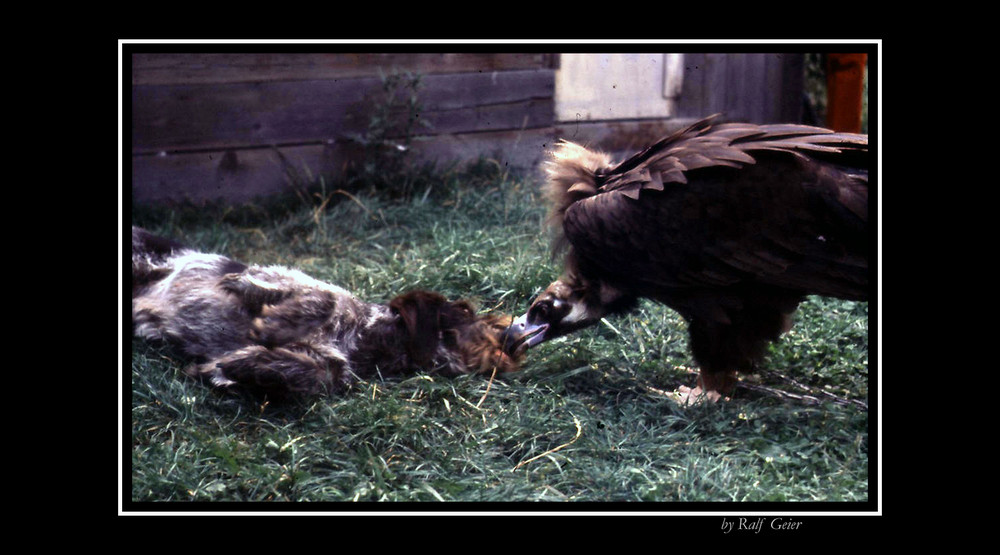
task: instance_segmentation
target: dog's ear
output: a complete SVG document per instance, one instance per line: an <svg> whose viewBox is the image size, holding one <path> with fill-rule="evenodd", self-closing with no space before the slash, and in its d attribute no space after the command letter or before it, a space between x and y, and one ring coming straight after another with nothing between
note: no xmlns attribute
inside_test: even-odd
<svg viewBox="0 0 1000 555"><path fill-rule="evenodd" d="M440 326L442 330L463 326L476 319L475 310L469 302L464 300L455 300L457 301L446 302L441 306L440 313Z"/></svg>
<svg viewBox="0 0 1000 555"><path fill-rule="evenodd" d="M439 344L441 327L441 309L448 304L447 299L440 294L424 291L412 291L394 298L389 305L392 311L399 315L407 337L407 350L410 357L415 363L421 366L428 366L432 360L434 352Z"/></svg>

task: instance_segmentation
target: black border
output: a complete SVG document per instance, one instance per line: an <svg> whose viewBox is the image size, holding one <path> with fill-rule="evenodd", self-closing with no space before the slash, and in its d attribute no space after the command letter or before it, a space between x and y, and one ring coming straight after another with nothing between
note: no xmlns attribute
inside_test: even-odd
<svg viewBox="0 0 1000 555"><path fill-rule="evenodd" d="M628 521L626 528L647 526L654 522L658 537L665 526L705 533L710 537L793 537L838 531L859 532L882 520L882 495L879 470L882 456L878 341L869 340L869 356L870 394L870 409L876 416L869 430L869 500L864 502L700 503L615 503L585 502L568 504L523 502L499 503L407 503L361 504L342 502L320 503L285 503L131 502L127 477L120 476L119 516L166 515L174 516L201 515L291 515L334 516L341 518L364 516L395 520L430 516L512 518L544 516L544 520L573 516L601 515L611 519L617 527ZM335 39L349 42L300 42L313 39L278 37L255 36L248 42L230 43L225 41L245 38L240 36L185 39L174 35L161 39L146 37L119 37L121 97L119 113L122 118L120 180L132 175L128 145L132 143L127 114L131 114L131 54L149 52L281 52L534 52L633 52L662 51L665 43L674 52L867 52L869 63L869 99L869 137L877 156L868 176L879 192L879 148L878 144L880 55L880 38L868 38L828 41L823 39L701 42L672 42L676 39L648 39L652 42L562 42L558 39L485 42L437 37L409 42L350 42L353 37ZM738 519L780 518L803 523L797 532L747 529L724 535L722 521ZM122 472L131 468L129 435L124 408L132 393L123 387L118 413L122 418ZM131 207L131 191L120 182L120 246ZM869 307L870 336L879 329L879 292L875 290ZM131 317L125 306L123 290L123 357L131 354L131 336L124 325ZM878 196L869 211L878 231ZM873 231L874 252L880 252L880 237ZM123 273L128 266L123 248ZM880 275L876 256L874 274ZM124 380L124 368L120 368L119 379ZM132 278L123 274L123 284Z"/></svg>

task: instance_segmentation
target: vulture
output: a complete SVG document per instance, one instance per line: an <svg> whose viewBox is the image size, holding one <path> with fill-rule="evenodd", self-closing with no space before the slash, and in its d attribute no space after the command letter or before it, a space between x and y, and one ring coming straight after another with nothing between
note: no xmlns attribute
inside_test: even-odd
<svg viewBox="0 0 1000 555"><path fill-rule="evenodd" d="M690 350L699 369L698 387L681 389L688 400L704 396L713 401L730 394L737 381L737 372L751 372L773 342L791 327L791 316L805 296L816 295L861 301L868 300L868 136L794 124L717 123L718 115L698 121L617 164L607 155L564 140L554 147L547 165L546 195L551 204L549 222L554 231L553 256L563 255L564 270L505 331L505 350L518 354L535 345L597 323L603 317L632 310L641 297L663 303L679 313L688 323Z"/></svg>

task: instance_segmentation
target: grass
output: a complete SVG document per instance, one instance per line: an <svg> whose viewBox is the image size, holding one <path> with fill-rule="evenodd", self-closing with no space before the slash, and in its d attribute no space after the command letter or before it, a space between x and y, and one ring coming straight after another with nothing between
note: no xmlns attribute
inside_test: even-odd
<svg viewBox="0 0 1000 555"><path fill-rule="evenodd" d="M431 375L361 382L343 395L279 408L236 395L220 395L180 374L185 362L163 346L132 339L130 378L130 435L125 451L125 498L143 508L183 510L194 502L258 502L272 510L275 501L336 503L334 509L356 510L365 501L451 501L440 510L475 509L581 510L622 507L603 502L629 502L627 510L721 507L716 502L821 502L793 508L855 508L869 501L868 304L812 298L802 306L795 330L773 348L761 373L747 378L733 401L712 406L680 407L666 393L694 381L684 322L673 311L648 301L632 314L534 349L522 372L491 382L482 376L447 379ZM162 208L134 207L132 222L198 247L248 262L288 264L342 286L368 301L385 301L401 291L419 287L473 300L481 309L517 313L560 271L550 258L536 183L506 175L496 163L481 161L470 168L448 168L420 177L402 197L356 189L351 194L325 187L264 206ZM423 509L428 506L376 504L374 509ZM532 501L570 501L574 504L537 504Z"/></svg>

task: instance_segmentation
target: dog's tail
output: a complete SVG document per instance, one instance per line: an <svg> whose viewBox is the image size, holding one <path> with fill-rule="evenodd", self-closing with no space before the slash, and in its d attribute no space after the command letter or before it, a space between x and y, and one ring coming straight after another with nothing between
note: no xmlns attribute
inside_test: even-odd
<svg viewBox="0 0 1000 555"><path fill-rule="evenodd" d="M132 226L132 287L133 297L146 286L159 280L169 274L170 270L164 266L169 257L184 249L183 245L173 240L155 235L141 228Z"/></svg>

